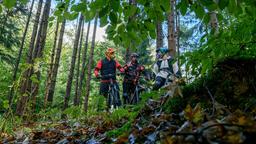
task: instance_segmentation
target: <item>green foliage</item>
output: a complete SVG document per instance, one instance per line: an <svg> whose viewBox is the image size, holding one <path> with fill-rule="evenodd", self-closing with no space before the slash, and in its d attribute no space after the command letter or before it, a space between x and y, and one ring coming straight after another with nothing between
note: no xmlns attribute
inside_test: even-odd
<svg viewBox="0 0 256 144"><path fill-rule="evenodd" d="M109 137L116 137L121 135L130 131L131 127L131 125L132 125L130 121L126 123L120 128L116 129L106 132L108 133L105 134Z"/></svg>
<svg viewBox="0 0 256 144"><path fill-rule="evenodd" d="M177 113L181 111L182 109L183 111L184 105L185 104L183 98L179 97L172 97L174 98L170 98L163 106L163 110L167 112L168 113Z"/></svg>
<svg viewBox="0 0 256 144"><path fill-rule="evenodd" d="M0 115L0 133L6 133L13 134L14 131L12 130L15 128L17 128L17 126L21 125L22 121L22 119L20 117L16 116L15 117L11 109L8 110L10 111L7 111L4 115Z"/></svg>
<svg viewBox="0 0 256 144"><path fill-rule="evenodd" d="M111 116L106 118L106 121L110 121L114 123L120 122L122 119L129 119L129 115L130 116L133 114L131 113L126 109L124 108L120 108L116 110L114 110L114 111L111 115Z"/></svg>
<svg viewBox="0 0 256 144"><path fill-rule="evenodd" d="M49 109L40 111L38 115L40 115L42 119L40 120L44 120L47 121L49 119L54 122L56 122L61 119L61 115L62 113L60 109L58 108L52 108L50 107Z"/></svg>
<svg viewBox="0 0 256 144"><path fill-rule="evenodd" d="M229 16L224 16L222 21L219 22L220 28L218 35L213 35L213 32L206 33L200 40L201 44L200 48L192 52L185 53L183 59L183 64L186 60L186 68L192 75L199 76L204 75L209 73L217 62L222 60L228 57L245 57L254 58L256 53L256 47L254 31L256 30L254 25L256 17L252 15L248 15L245 10L249 6L245 5L241 5L244 9L244 13L240 13L239 15L234 15L237 17Z"/></svg>
<svg viewBox="0 0 256 144"><path fill-rule="evenodd" d="M66 109L65 110L63 113L63 114L68 115L66 116L70 119L78 120L77 119L81 118L82 115L85 115L85 113L83 109L79 106L73 106L71 107L70 107Z"/></svg>
<svg viewBox="0 0 256 144"><path fill-rule="evenodd" d="M7 7L5 8L11 8L15 6L16 2L16 0L3 0L3 4Z"/></svg>

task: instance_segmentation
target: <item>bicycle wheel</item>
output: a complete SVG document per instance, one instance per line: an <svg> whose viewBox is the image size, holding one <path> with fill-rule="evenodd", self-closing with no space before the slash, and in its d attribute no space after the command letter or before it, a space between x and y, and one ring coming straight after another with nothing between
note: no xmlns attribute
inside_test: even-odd
<svg viewBox="0 0 256 144"><path fill-rule="evenodd" d="M139 93L138 86L136 86L134 96L135 94L135 103L136 105L139 101Z"/></svg>
<svg viewBox="0 0 256 144"><path fill-rule="evenodd" d="M118 89L116 85L114 85L113 90L113 100L114 106L115 108L119 106L121 106L121 101Z"/></svg>
<svg viewBox="0 0 256 144"><path fill-rule="evenodd" d="M107 105L108 109L110 109L112 104L113 104L113 98L112 100L113 96L112 97L113 94L111 86L110 88L107 100Z"/></svg>
<svg viewBox="0 0 256 144"><path fill-rule="evenodd" d="M138 101L138 88L137 85L132 93L131 92L130 104L136 104Z"/></svg>

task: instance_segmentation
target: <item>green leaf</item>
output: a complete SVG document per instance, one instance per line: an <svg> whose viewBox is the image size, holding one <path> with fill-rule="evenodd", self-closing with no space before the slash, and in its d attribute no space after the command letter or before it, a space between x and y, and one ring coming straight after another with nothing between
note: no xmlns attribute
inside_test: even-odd
<svg viewBox="0 0 256 144"><path fill-rule="evenodd" d="M87 22L93 19L95 15L95 11L90 11L92 10L89 11L85 13L82 14L85 16L85 21Z"/></svg>
<svg viewBox="0 0 256 144"><path fill-rule="evenodd" d="M115 0L111 1L110 5L113 10L113 11L117 12L120 6L120 0Z"/></svg>
<svg viewBox="0 0 256 144"><path fill-rule="evenodd" d="M125 13L127 17L133 16L136 12L137 8L133 5L129 5L127 8L127 13Z"/></svg>
<svg viewBox="0 0 256 144"><path fill-rule="evenodd" d="M161 0L160 7L162 7L164 10L164 12L169 12L170 10L170 3L169 5L170 1L171 0Z"/></svg>
<svg viewBox="0 0 256 144"><path fill-rule="evenodd" d="M109 16L110 19L112 23L116 24L117 22L117 17L116 13L112 12L111 12Z"/></svg>
<svg viewBox="0 0 256 144"><path fill-rule="evenodd" d="M229 2L229 0L219 0L219 3L218 4L220 9L223 10L224 8L228 6Z"/></svg>
<svg viewBox="0 0 256 144"><path fill-rule="evenodd" d="M4 100L3 103L3 108L8 109L9 108L9 104L8 100Z"/></svg>
<svg viewBox="0 0 256 144"><path fill-rule="evenodd" d="M53 16L49 17L48 22L49 20L49 22L54 20L55 18L56 17Z"/></svg>
<svg viewBox="0 0 256 144"><path fill-rule="evenodd" d="M74 5L71 7L71 11L79 12L84 11L88 8L87 7L86 3L80 3L76 5Z"/></svg>
<svg viewBox="0 0 256 144"><path fill-rule="evenodd" d="M154 39L156 38L156 32L154 30L150 30L149 33L151 38Z"/></svg>
<svg viewBox="0 0 256 144"><path fill-rule="evenodd" d="M124 33L125 32L125 28L124 24L119 24L117 27L117 32L120 33Z"/></svg>
<svg viewBox="0 0 256 144"><path fill-rule="evenodd" d="M9 9L15 6L16 2L16 0L3 0L3 4Z"/></svg>
<svg viewBox="0 0 256 144"><path fill-rule="evenodd" d="M106 1L104 0L96 0L94 3L95 8L100 8L104 5L106 5Z"/></svg>
<svg viewBox="0 0 256 144"><path fill-rule="evenodd" d="M155 29L155 25L154 24L149 22L145 22L145 24L148 30L151 31L149 30L154 30Z"/></svg>
<svg viewBox="0 0 256 144"><path fill-rule="evenodd" d="M56 10L54 13L55 16L61 16L62 12L61 10Z"/></svg>
<svg viewBox="0 0 256 144"><path fill-rule="evenodd" d="M73 20L77 18L78 17L78 13L76 12L72 13L66 12L65 11L64 16L67 20Z"/></svg>
<svg viewBox="0 0 256 144"><path fill-rule="evenodd" d="M187 0L184 0L180 2L177 6L180 10L181 14L184 16L186 14L188 5Z"/></svg>
<svg viewBox="0 0 256 144"><path fill-rule="evenodd" d="M207 25L210 21L210 15L208 14L207 13L204 17L203 22Z"/></svg>
<svg viewBox="0 0 256 144"><path fill-rule="evenodd" d="M106 16L104 16L100 18L100 27L103 27L108 24L108 19L107 18L109 17Z"/></svg>
<svg viewBox="0 0 256 144"><path fill-rule="evenodd" d="M53 26L53 22L52 21L48 23L49 27L51 28Z"/></svg>
<svg viewBox="0 0 256 144"><path fill-rule="evenodd" d="M100 18L106 15L107 13L108 15L108 6L104 7L99 11L99 18Z"/></svg>
<svg viewBox="0 0 256 144"><path fill-rule="evenodd" d="M202 19L205 14L204 8L200 6L197 5L195 9L195 12L198 18Z"/></svg>
<svg viewBox="0 0 256 144"><path fill-rule="evenodd" d="M39 81L36 74L33 74L30 78L31 81L35 83L39 83Z"/></svg>

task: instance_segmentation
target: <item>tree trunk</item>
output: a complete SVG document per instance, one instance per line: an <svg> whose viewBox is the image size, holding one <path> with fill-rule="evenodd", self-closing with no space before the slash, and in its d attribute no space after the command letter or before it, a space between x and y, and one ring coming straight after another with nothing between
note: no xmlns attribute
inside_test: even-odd
<svg viewBox="0 0 256 144"><path fill-rule="evenodd" d="M88 64L88 70L87 75L86 86L86 90L84 102L84 111L87 112L88 110L88 103L90 91L90 85L91 77L91 73L93 61L94 52L95 44L96 32L97 26L98 16L97 14L95 19L94 26L94 27L92 40L90 52Z"/></svg>
<svg viewBox="0 0 256 144"><path fill-rule="evenodd" d="M89 21L87 29L87 31L85 43L85 47L82 54L82 68L80 76L79 84L78 88L77 105L80 105L80 100L83 86L83 82L85 77L86 61L87 57L88 46L88 42L90 29L90 21Z"/></svg>
<svg viewBox="0 0 256 144"><path fill-rule="evenodd" d="M210 23L211 27L214 31L214 33L215 35L219 33L219 28L218 21L217 17L216 12L214 12L214 11L210 13Z"/></svg>
<svg viewBox="0 0 256 144"><path fill-rule="evenodd" d="M156 45L157 43L156 48L157 49L158 49L162 47L163 47L163 40L164 36L163 35L162 22L158 21L160 22L157 22L156 29L157 27L157 40Z"/></svg>
<svg viewBox="0 0 256 144"><path fill-rule="evenodd" d="M80 14L79 24L77 30L75 38L74 46L73 47L72 58L70 67L69 72L67 83L66 89L66 93L64 98L64 102L63 111L68 107L68 103L70 98L72 83L74 72L75 64L76 60L77 50L79 42L79 40L81 29L82 24L83 20L83 16L84 15Z"/></svg>
<svg viewBox="0 0 256 144"><path fill-rule="evenodd" d="M126 64L129 60L130 51L130 47L128 47L126 48L125 59ZM131 45L131 44L130 43L130 45Z"/></svg>
<svg viewBox="0 0 256 144"><path fill-rule="evenodd" d="M34 4L34 0L32 0L32 1L28 17L26 23L25 28L22 39L21 45L19 51L19 52L15 66L13 76L13 85L15 82L17 77L17 73L18 71L19 65L23 50L24 46L24 44L26 37L30 21L30 19L31 17ZM12 103L12 100L13 96L14 86L12 86L10 91L8 99L9 101L9 105L13 104Z"/></svg>
<svg viewBox="0 0 256 144"><path fill-rule="evenodd" d="M41 59L43 56L43 52L45 45L46 38L48 26L48 20L50 12L51 2L51 0L46 0L45 7L44 5L44 10L40 27L37 40L35 47L35 49L33 53L33 66L36 61L34 60ZM31 71L34 73L31 73L36 75L37 81L32 81L32 85L31 94L32 104L34 108L36 100L36 95L38 94L40 82L41 73L40 72L40 64L38 70L34 71L36 70Z"/></svg>
<svg viewBox="0 0 256 144"><path fill-rule="evenodd" d="M77 71L76 75L76 79L75 90L74 100L74 104L76 107L79 103L78 102L78 96L79 82L80 66L80 62L81 50L83 41L84 25L84 20L82 23L82 27L80 39L79 46L77 54L78 59L77 60L77 68L76 73Z"/></svg>
<svg viewBox="0 0 256 144"><path fill-rule="evenodd" d="M168 48L170 52L169 51L170 56L174 57L176 53L176 37L175 30L176 32L175 19L175 0L170 0L171 11L168 17Z"/></svg>
<svg viewBox="0 0 256 144"><path fill-rule="evenodd" d="M45 92L45 96L44 100L45 99L44 103L45 105L47 100L48 102L48 98L49 90L52 78L53 71L54 59L56 52L56 48L58 35L59 27L59 22L57 19L57 22L55 32L54 43L51 53L50 67L48 68L47 75L46 85L45 88L46 88Z"/></svg>
<svg viewBox="0 0 256 144"><path fill-rule="evenodd" d="M131 41L129 45L130 46L126 48L125 59L126 64L129 60L129 57L132 52L131 50L132 42L134 41ZM136 3L136 0L129 0L129 5L134 5L135 7ZM134 19L135 15L131 15L133 16L129 16L128 21L128 23L132 21L134 21Z"/></svg>
<svg viewBox="0 0 256 144"><path fill-rule="evenodd" d="M180 61L180 57L179 59L180 53L180 16L179 11L178 13L176 9L176 21L177 35L177 39L176 37L177 41L177 50L178 62L179 70L181 73Z"/></svg>
<svg viewBox="0 0 256 144"><path fill-rule="evenodd" d="M28 97L28 91L30 91L30 85L29 85L31 69L32 61L32 56L34 48L34 45L37 33L38 32L39 20L41 13L42 6L43 0L39 0L38 6L35 18L35 21L33 27L33 31L32 31L30 43L28 52L27 54L26 63L28 66L28 67L25 72L24 72L22 81L21 82L21 86L20 93L21 97L20 100L17 101L16 114L21 115L23 115L24 108L26 101L27 103Z"/></svg>
<svg viewBox="0 0 256 144"><path fill-rule="evenodd" d="M65 28L66 20L64 19L61 26L60 33L59 37L58 42L56 53L55 60L53 68L52 78L51 81L48 94L47 99L48 97L47 101L49 102L52 102L53 100L54 93L55 89L56 82L58 71L59 65L61 54L62 49L63 39ZM46 105L46 103L48 102L45 102L45 107Z"/></svg>

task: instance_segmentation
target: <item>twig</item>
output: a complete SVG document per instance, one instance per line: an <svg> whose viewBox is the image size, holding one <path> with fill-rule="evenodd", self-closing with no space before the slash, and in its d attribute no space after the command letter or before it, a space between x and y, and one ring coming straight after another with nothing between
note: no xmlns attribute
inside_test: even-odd
<svg viewBox="0 0 256 144"><path fill-rule="evenodd" d="M212 117L214 115L215 111L215 100L213 96L207 86L205 84L205 87L208 93L209 94L213 104Z"/></svg>

